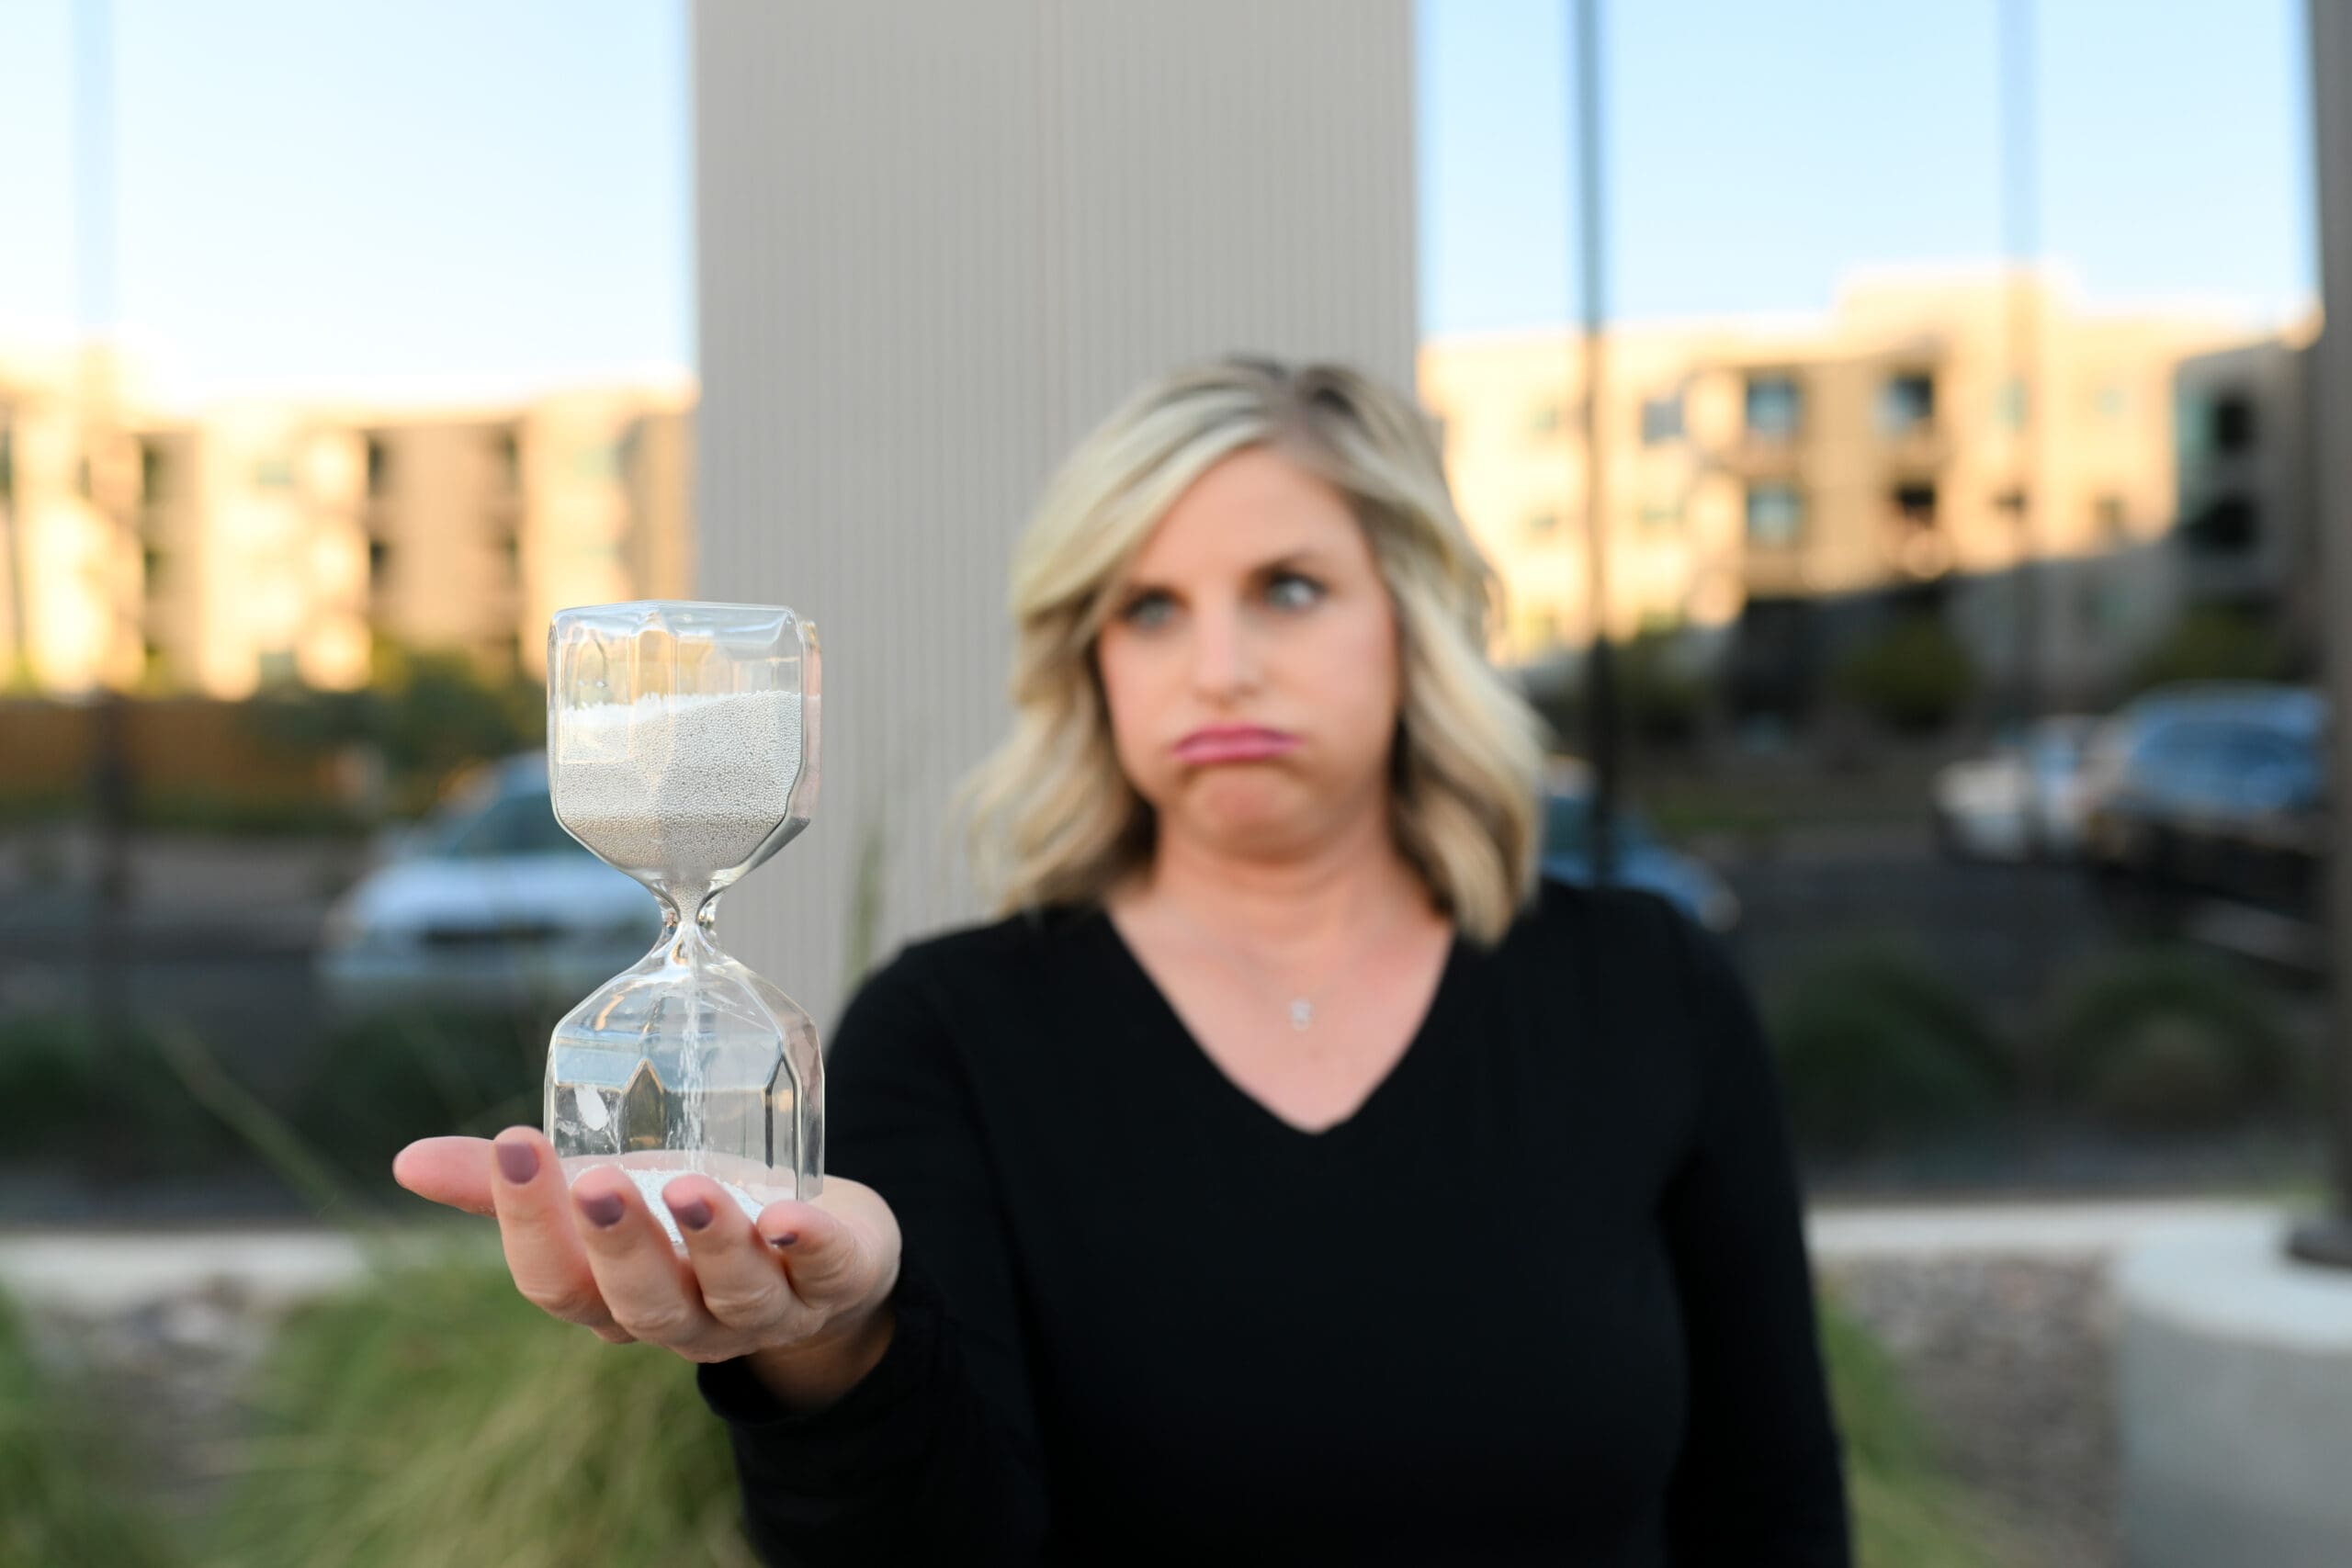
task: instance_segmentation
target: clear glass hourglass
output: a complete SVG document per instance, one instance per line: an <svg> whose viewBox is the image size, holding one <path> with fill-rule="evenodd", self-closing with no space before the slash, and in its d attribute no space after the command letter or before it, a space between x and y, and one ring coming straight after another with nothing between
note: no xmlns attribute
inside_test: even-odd
<svg viewBox="0 0 2352 1568"><path fill-rule="evenodd" d="M545 1127L570 1183L597 1164L623 1168L675 1243L681 1238L660 1192L673 1177L694 1170L718 1180L750 1215L780 1198L813 1199L820 1190L823 1145L821 1055L811 1019L776 986L720 950L713 921L720 895L797 835L808 822L818 785L819 647L815 626L785 606L649 601L565 609L553 616L548 650L548 772L554 813L564 829L602 859L644 884L663 907L664 931L654 949L569 1011L552 1031L545 1083Z"/></svg>

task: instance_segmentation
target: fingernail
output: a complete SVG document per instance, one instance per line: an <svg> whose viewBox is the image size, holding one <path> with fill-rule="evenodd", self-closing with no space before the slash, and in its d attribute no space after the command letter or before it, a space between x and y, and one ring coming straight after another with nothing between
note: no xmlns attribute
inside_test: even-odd
<svg viewBox="0 0 2352 1568"><path fill-rule="evenodd" d="M772 1245L778 1247L786 1247L793 1245L798 1241L798 1234L794 1231L785 1231L767 1237Z"/></svg>
<svg viewBox="0 0 2352 1568"><path fill-rule="evenodd" d="M706 1201L694 1199L673 1206L673 1211L680 1223L687 1229L698 1231L706 1227L711 1221L711 1209Z"/></svg>
<svg viewBox="0 0 2352 1568"><path fill-rule="evenodd" d="M606 1193L582 1197L579 1201L580 1209L593 1223L601 1228L608 1228L618 1222L624 1211L623 1199L617 1193Z"/></svg>
<svg viewBox="0 0 2352 1568"><path fill-rule="evenodd" d="M526 1143L508 1142L497 1145L497 1158L502 1172L510 1182L522 1185L532 1179L538 1168L538 1157L535 1149Z"/></svg>

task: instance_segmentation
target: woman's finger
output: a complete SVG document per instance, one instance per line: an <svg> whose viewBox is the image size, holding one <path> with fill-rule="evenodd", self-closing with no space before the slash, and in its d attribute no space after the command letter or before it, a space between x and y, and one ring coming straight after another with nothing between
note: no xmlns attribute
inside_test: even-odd
<svg viewBox="0 0 2352 1568"><path fill-rule="evenodd" d="M640 1340L684 1351L710 1340L716 1325L698 1296L693 1269L682 1258L630 1179L617 1168L598 1166L582 1173L571 1190L571 1205L579 1216L578 1231L597 1292L616 1323Z"/></svg>
<svg viewBox="0 0 2352 1568"><path fill-rule="evenodd" d="M729 1329L754 1331L773 1328L799 1309L790 1292L775 1247L755 1230L750 1218L716 1181L706 1176L687 1173L671 1180L661 1193L685 1241L701 1303L714 1322Z"/></svg>
<svg viewBox="0 0 2352 1568"><path fill-rule="evenodd" d="M880 1263L861 1227L817 1202L786 1200L766 1205L758 1217L755 1227L781 1257L793 1295L808 1305L829 1314L842 1312L876 1297ZM829 1189L828 1198L848 1198L851 1184L843 1182L838 1194Z"/></svg>
<svg viewBox="0 0 2352 1568"><path fill-rule="evenodd" d="M395 1156L391 1171L398 1184L420 1196L477 1215L492 1216L496 1212L492 1191L489 1141L476 1136L435 1136L413 1142Z"/></svg>
<svg viewBox="0 0 2352 1568"><path fill-rule="evenodd" d="M557 1318L586 1326L608 1339L622 1343L630 1332L617 1323L602 1296L584 1253L561 1169L546 1137L537 1128L520 1126L505 1129L485 1150L484 1181L493 1195L506 1261L519 1291L529 1301Z"/></svg>

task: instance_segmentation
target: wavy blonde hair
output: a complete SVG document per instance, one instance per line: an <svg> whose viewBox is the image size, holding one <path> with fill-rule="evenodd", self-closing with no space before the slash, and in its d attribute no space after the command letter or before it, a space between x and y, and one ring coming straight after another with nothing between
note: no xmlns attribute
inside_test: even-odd
<svg viewBox="0 0 2352 1568"><path fill-rule="evenodd" d="M1016 712L1010 736L965 782L958 798L974 872L1001 915L1057 902L1094 902L1151 856L1156 816L1118 766L1094 649L1124 572L1172 502L1213 465L1245 447L1272 446L1335 487L1363 526L1396 612L1400 641L1400 713L1391 775L1391 827L1397 848L1466 937L1491 945L1536 889L1542 723L1483 653L1500 594L1494 572L1462 525L1445 479L1433 422L1411 400L1348 367L1236 357L1181 368L1141 388L1079 444L1051 478L1014 554L1009 604L1018 635L1009 691Z"/></svg>

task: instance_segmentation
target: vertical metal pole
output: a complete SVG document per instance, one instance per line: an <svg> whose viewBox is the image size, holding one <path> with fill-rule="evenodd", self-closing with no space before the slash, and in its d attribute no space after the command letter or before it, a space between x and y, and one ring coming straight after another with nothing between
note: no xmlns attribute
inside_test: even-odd
<svg viewBox="0 0 2352 1568"><path fill-rule="evenodd" d="M2290 1255L2309 1262L2352 1269L2352 857L2344 853L2346 811L2352 807L2352 724L2346 721L2346 700L2352 698L2352 638L2341 623L2352 598L2352 473L2346 473L2342 455L2352 451L2352 92L2346 92L2346 73L2352 70L2352 0L2308 0L2318 197L2322 294L2328 323L2312 352L2312 449L2336 457L2315 464L2314 513L2323 597L2321 626L2322 682L2328 697L2328 838L2323 901L2330 996L2327 1125L2331 1155L2330 1212L2296 1228L2288 1242Z"/></svg>
<svg viewBox="0 0 2352 1568"><path fill-rule="evenodd" d="M2039 249L2039 202L2036 96L2035 7L2032 0L2003 0L2001 83L2004 231L2008 274L2007 294L2007 359L2018 401L2014 445L2018 479L2015 529L2016 677L2009 694L2013 717L2022 732L2028 732L2040 710L2041 613L2036 518L2042 505L2041 461L2044 412L2041 377L2041 312L2033 297L2034 265ZM2026 813L2026 847L2030 860L2039 845L2038 812Z"/></svg>
<svg viewBox="0 0 2352 1568"><path fill-rule="evenodd" d="M115 323L115 157L111 0L78 0L74 13L74 58L77 288L81 344L84 457L92 473L89 502L101 511L114 495L99 483L95 446L116 436L113 376L102 363L101 343L111 352ZM124 916L130 888L127 837L130 786L123 699L102 669L93 700L87 784L96 852L89 922L85 932L88 1005L103 1080L120 1081L138 1069L128 1058L127 987L123 983ZM93 1131L97 1179L108 1179L121 1148L118 1119L107 1118ZM110 633L120 637L120 613L110 571L105 584Z"/></svg>
<svg viewBox="0 0 2352 1568"><path fill-rule="evenodd" d="M1574 77L1577 131L1577 206L1581 244L1580 279L1583 308L1583 437L1586 476L1585 516L1589 562L1588 580L1591 635L1587 669L1589 735L1595 774L1591 816L1593 881L1605 887L1616 878L1615 823L1620 758L1611 640L1608 622L1607 497L1603 408L1606 294L1600 0L1575 0Z"/></svg>

